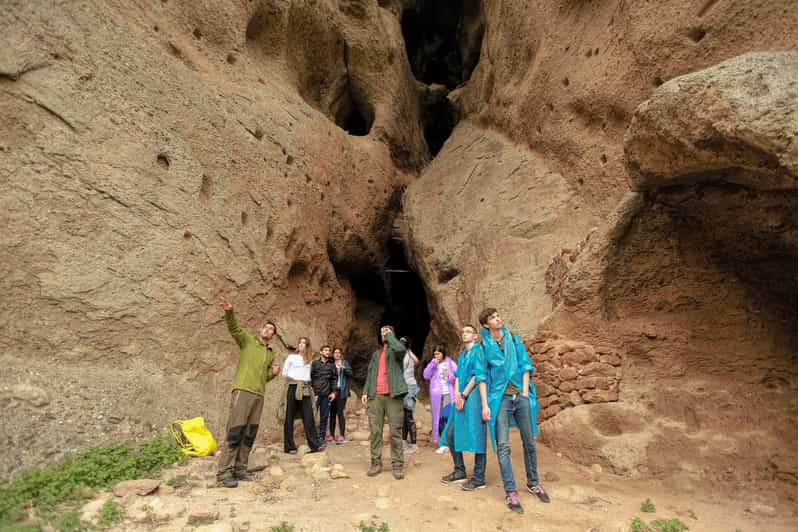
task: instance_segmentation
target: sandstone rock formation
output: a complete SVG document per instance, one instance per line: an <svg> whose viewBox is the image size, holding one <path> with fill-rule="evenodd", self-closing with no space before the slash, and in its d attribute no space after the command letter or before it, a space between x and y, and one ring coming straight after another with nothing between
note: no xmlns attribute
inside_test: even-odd
<svg viewBox="0 0 798 532"><path fill-rule="evenodd" d="M778 52L795 47L798 12L787 2L555 2L391 0L257 0L243 3L94 0L64 3L13 0L0 11L0 210L2 217L0 280L5 303L0 311L0 442L21 452L0 459L3 475L103 440L149 435L175 419L202 414L216 435L221 435L236 352L215 302L222 295L232 298L241 324L254 330L266 317L277 319L281 359L301 334L319 343L343 344L361 381L378 322L387 318L410 330L422 355L434 340L455 348L457 326L474 320L484 304L497 305L534 354L545 439L570 458L631 476L682 474L739 480L796 478L796 315L796 53ZM279 379L267 389L263 436L277 436L284 390Z"/></svg>

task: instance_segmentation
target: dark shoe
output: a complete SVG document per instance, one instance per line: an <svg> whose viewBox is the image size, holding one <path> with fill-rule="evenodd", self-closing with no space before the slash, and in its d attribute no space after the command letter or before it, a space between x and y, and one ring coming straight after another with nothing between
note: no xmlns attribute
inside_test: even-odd
<svg viewBox="0 0 798 532"><path fill-rule="evenodd" d="M244 472L244 473L237 474L235 475L235 479L239 481L249 482L254 481L256 480L256 476L253 474L248 472Z"/></svg>
<svg viewBox="0 0 798 532"><path fill-rule="evenodd" d="M441 482L444 484L459 483L465 482L467 478L465 474L457 473L458 472L453 472L441 478Z"/></svg>
<svg viewBox="0 0 798 532"><path fill-rule="evenodd" d="M486 482L479 483L475 482L472 478L467 481L462 485L461 489L464 491L473 491L477 489L482 489L486 488Z"/></svg>
<svg viewBox="0 0 798 532"><path fill-rule="evenodd" d="M297 449L292 449L284 451L286 454L290 454L295 455L298 453Z"/></svg>
<svg viewBox="0 0 798 532"><path fill-rule="evenodd" d="M367 476L368 476L372 477L377 475L382 472L382 462L380 461L372 460L371 466L370 467L367 472Z"/></svg>
<svg viewBox="0 0 798 532"><path fill-rule="evenodd" d="M537 496L540 501L544 503L550 503L550 498L542 486L538 484L534 486L527 484L527 490L531 493Z"/></svg>
<svg viewBox="0 0 798 532"><path fill-rule="evenodd" d="M218 482L217 481L217 485L227 488L236 488L238 485L238 481L233 477L228 477Z"/></svg>
<svg viewBox="0 0 798 532"><path fill-rule="evenodd" d="M506 504L511 511L518 513L523 513L523 509L519 501L517 496L517 492L510 492L506 494L505 500Z"/></svg>
<svg viewBox="0 0 798 532"><path fill-rule="evenodd" d="M403 468L393 468L392 472L393 476L396 480L400 480L404 478L404 475Z"/></svg>

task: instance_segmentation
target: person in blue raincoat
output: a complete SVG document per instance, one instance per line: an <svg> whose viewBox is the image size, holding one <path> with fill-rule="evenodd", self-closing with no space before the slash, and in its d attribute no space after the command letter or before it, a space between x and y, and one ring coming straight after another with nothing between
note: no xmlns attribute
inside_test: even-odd
<svg viewBox="0 0 798 532"><path fill-rule="evenodd" d="M482 311L479 316L489 385L488 394L488 405L491 415L489 426L492 446L498 457L499 467L506 495L505 502L510 510L521 513L523 509L519 501L510 457L509 430L512 425L520 430L523 445L527 490L544 503L550 502L549 496L539 482L536 453L535 438L538 434L537 416L539 408L534 385L531 378L535 369L521 339L510 333L502 324L501 317L495 308L489 307Z"/></svg>
<svg viewBox="0 0 798 532"><path fill-rule="evenodd" d="M454 464L454 471L440 479L444 484L464 482L462 489L467 492L486 487L485 477L486 461L486 422L490 416L487 399L486 368L484 354L477 329L469 324L462 328L463 350L458 357L455 384L455 412L450 417L442 435L441 444L451 447L451 453ZM472 478L466 482L466 471L462 452L475 452L474 470Z"/></svg>

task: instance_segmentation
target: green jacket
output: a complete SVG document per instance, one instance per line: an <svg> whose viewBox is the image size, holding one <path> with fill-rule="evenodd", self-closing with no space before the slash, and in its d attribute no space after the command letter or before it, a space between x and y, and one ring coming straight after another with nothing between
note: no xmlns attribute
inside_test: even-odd
<svg viewBox="0 0 798 532"><path fill-rule="evenodd" d="M232 309L226 311L224 317L230 333L240 348L236 373L233 384L233 389L247 391L259 395L264 395L266 382L273 378L271 367L274 360L274 353L270 347L264 345L260 337L256 337L239 327Z"/></svg>
<svg viewBox="0 0 798 532"><path fill-rule="evenodd" d="M403 359L407 349L396 337L393 333L386 335L387 349L386 356L387 372L389 383L391 396L395 397L406 394L408 390L403 375ZM363 394L368 396L369 399L374 399L376 395L377 372L378 368L381 349L377 349L372 355L369 365L365 384Z"/></svg>

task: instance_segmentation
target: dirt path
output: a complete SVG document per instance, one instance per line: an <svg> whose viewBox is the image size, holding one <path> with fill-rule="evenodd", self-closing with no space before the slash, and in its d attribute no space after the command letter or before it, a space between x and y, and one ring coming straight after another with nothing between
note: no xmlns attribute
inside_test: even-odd
<svg viewBox="0 0 798 532"><path fill-rule="evenodd" d="M489 488L468 493L453 485L442 485L438 478L451 470L451 456L435 454L431 446L421 447L418 454L406 457L406 479L397 482L390 474L387 445L383 454L388 471L374 478L367 477L368 447L356 441L327 449L330 464L341 464L350 478L314 480L309 467L302 467L303 457L282 454L276 444L260 451L270 467L258 473L259 480L230 489L212 487L214 459L195 459L188 465L165 473L165 480L179 474L187 475L189 483L172 494L158 493L146 497L128 496L121 500L126 508L126 520L118 530L190 530L189 522L200 524L202 515L209 512L212 521L197 530L238 531L267 531L284 521L303 531L334 531L357 530L358 521L386 522L392 531L454 530L459 531L628 531L631 520L636 515L648 520L679 517L692 531L756 531L793 532L798 530L798 505L784 490L784 484L761 485L753 492L750 487L725 485L699 486L685 480L673 479L661 482L627 480L604 473L600 474L561 458L545 446L539 446L540 469L553 500L549 505L543 504L525 490L520 497L526 513L518 516L505 509L495 455L489 456L487 474ZM516 479L523 479L523 464L517 432L512 441ZM774 516L755 515L746 510L757 500L775 508ZM640 513L640 505L647 497L656 505L656 514ZM469 456L466 462L470 472L472 461ZM306 463L318 455L304 457Z"/></svg>

